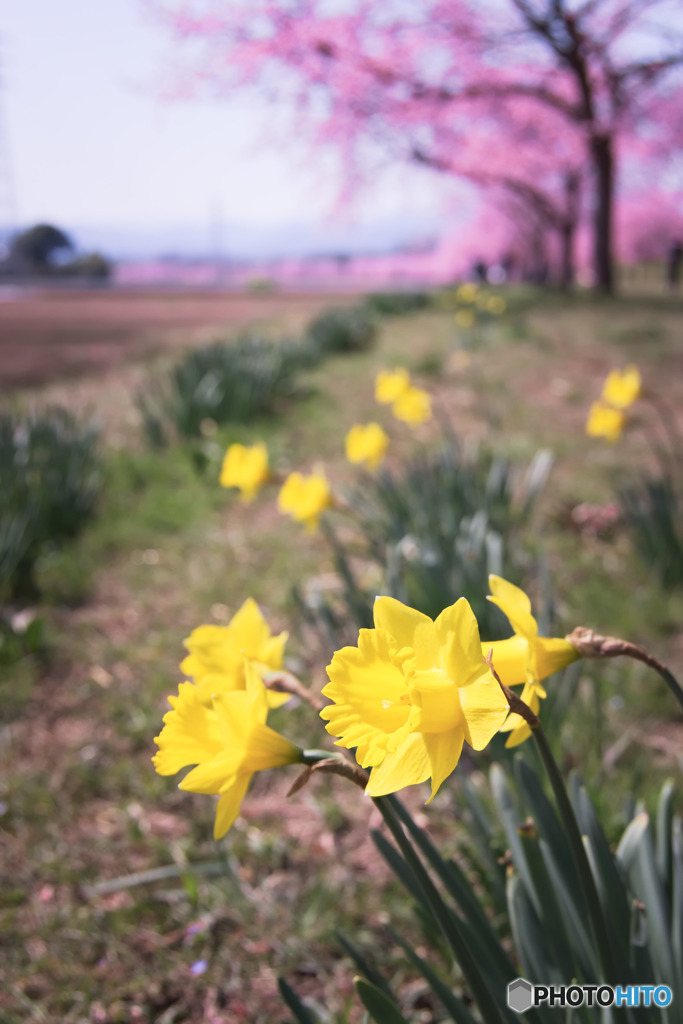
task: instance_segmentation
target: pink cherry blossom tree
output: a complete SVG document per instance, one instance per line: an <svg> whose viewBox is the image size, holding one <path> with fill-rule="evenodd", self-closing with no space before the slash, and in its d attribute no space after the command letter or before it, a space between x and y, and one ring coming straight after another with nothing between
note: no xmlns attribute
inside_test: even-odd
<svg viewBox="0 0 683 1024"><path fill-rule="evenodd" d="M592 221L595 283L609 292L613 287L615 181L621 140L663 117L663 127L683 101L683 20L676 0L377 0L146 0L186 45L185 73L176 78L177 91L187 94L203 87L222 97L236 89L251 88L288 104L297 134L305 127L314 143L337 148L351 181L366 168L370 153L385 152L392 159L413 161L505 191L537 213L563 240L563 278L571 277L571 249L583 199Z"/></svg>

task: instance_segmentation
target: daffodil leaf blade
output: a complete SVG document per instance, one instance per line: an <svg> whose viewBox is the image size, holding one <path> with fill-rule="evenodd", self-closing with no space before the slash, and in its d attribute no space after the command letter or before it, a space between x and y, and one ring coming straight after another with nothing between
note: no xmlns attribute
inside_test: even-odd
<svg viewBox="0 0 683 1024"><path fill-rule="evenodd" d="M449 986L437 973L426 960L421 957L410 944L390 929L393 940L401 947L412 964L422 975L455 1024L476 1024L475 1020L460 998L455 994Z"/></svg>
<svg viewBox="0 0 683 1024"><path fill-rule="evenodd" d="M576 892L580 893L580 884L571 855L566 833L554 808L546 794L536 773L525 760L523 754L518 754L513 761L515 779L520 794L533 819L538 832L548 844L565 878L569 880Z"/></svg>
<svg viewBox="0 0 683 1024"><path fill-rule="evenodd" d="M335 930L335 936L337 940L363 977L368 981L384 992L388 997L394 999L387 982L368 960L357 946L346 934L339 930Z"/></svg>
<svg viewBox="0 0 683 1024"><path fill-rule="evenodd" d="M455 861L444 859L429 838L426 832L418 826L404 805L395 796L390 798L416 845L441 881L449 895L464 916L466 922L471 928L474 942L482 947L481 964L495 965L496 972L500 978L514 978L514 970L511 963L493 930L488 918L463 871Z"/></svg>
<svg viewBox="0 0 683 1024"><path fill-rule="evenodd" d="M380 989L362 977L356 977L354 981L354 985L361 1001L373 1020L378 1024L410 1024L402 1014L397 1004Z"/></svg>
<svg viewBox="0 0 683 1024"><path fill-rule="evenodd" d="M288 984L284 978L280 977L278 980L278 985L280 993L287 1006L294 1016L298 1024L321 1024L320 1018L303 1003L298 995L292 987Z"/></svg>

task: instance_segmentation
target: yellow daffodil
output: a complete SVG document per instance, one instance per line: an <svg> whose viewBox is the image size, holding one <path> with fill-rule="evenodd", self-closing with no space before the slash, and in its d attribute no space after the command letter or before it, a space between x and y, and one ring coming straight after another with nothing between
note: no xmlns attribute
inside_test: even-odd
<svg viewBox="0 0 683 1024"><path fill-rule="evenodd" d="M392 371L380 371L375 380L375 397L378 402L384 404L391 404L398 400L401 396L411 385L410 377L408 371L404 368L400 367Z"/></svg>
<svg viewBox="0 0 683 1024"><path fill-rule="evenodd" d="M465 329L469 329L473 327L475 322L475 316L472 309L459 309L455 314L454 318L456 326Z"/></svg>
<svg viewBox="0 0 683 1024"><path fill-rule="evenodd" d="M492 575L488 579L492 593L488 599L499 607L509 620L515 634L511 639L481 645L484 657L492 650L493 667L503 683L509 687L525 683L521 698L536 714L546 693L541 680L572 663L579 655L569 642L563 639L539 637L537 623L531 612L531 602L524 591L498 576ZM514 747L530 736L530 727L519 715L511 713L500 731L511 733L505 746Z"/></svg>
<svg viewBox="0 0 683 1024"><path fill-rule="evenodd" d="M603 402L617 409L626 409L638 399L641 393L642 385L641 377L638 368L633 365L629 365L623 371L615 370L610 372L603 387L601 398Z"/></svg>
<svg viewBox="0 0 683 1024"><path fill-rule="evenodd" d="M324 472L317 470L306 477L298 472L291 473L280 490L278 498L278 507L280 511L291 516L296 522L304 522L309 530L313 531L317 528L320 514L332 504L333 499L331 489Z"/></svg>
<svg viewBox="0 0 683 1024"><path fill-rule="evenodd" d="M620 409L616 409L599 402L594 402L591 407L586 425L586 433L593 437L603 437L610 441L614 442L618 440L622 433L625 425L625 415Z"/></svg>
<svg viewBox="0 0 683 1024"><path fill-rule="evenodd" d="M456 297L459 302L466 303L472 303L476 300L478 292L477 286L473 283L464 283L459 286L456 292Z"/></svg>
<svg viewBox="0 0 683 1024"><path fill-rule="evenodd" d="M269 469L268 452L265 444L261 443L248 446L235 443L229 446L225 455L220 476L220 483L224 488L233 487L239 489L243 502L250 502L269 478Z"/></svg>
<svg viewBox="0 0 683 1024"><path fill-rule="evenodd" d="M288 636L287 631L273 636L257 604L252 598L248 598L227 625L203 625L195 629L184 642L189 653L180 666L184 674L193 678L198 690L200 700L208 706L215 693L245 689L244 662L245 656L262 677L282 667L284 649ZM276 707L285 702L290 695L268 690L269 706Z"/></svg>
<svg viewBox="0 0 683 1024"><path fill-rule="evenodd" d="M180 683L178 697L168 697L172 708L164 717L164 726L155 741L159 749L152 761L159 775L171 775L185 767L196 765L178 787L187 792L219 795L214 828L214 838L220 839L234 823L253 772L302 761L302 751L265 724L268 710L267 691L257 672L249 663L244 662L245 690L221 693L214 696L211 707L207 707L200 701L197 688L190 683Z"/></svg>
<svg viewBox="0 0 683 1024"><path fill-rule="evenodd" d="M425 390L411 385L393 404L392 411L396 418L412 426L420 425L428 421L431 417L431 397Z"/></svg>
<svg viewBox="0 0 683 1024"><path fill-rule="evenodd" d="M486 305L487 311L493 315L500 315L504 313L506 308L506 304L505 300L502 296L492 295L487 298Z"/></svg>
<svg viewBox="0 0 683 1024"><path fill-rule="evenodd" d="M376 468L382 461L389 443L389 437L378 423L372 422L365 425L357 424L350 429L346 437L345 444L346 457L352 464L364 464L371 469Z"/></svg>
<svg viewBox="0 0 683 1024"><path fill-rule="evenodd" d="M374 629L361 629L357 647L346 647L336 652L328 669L329 683L322 692L333 702L321 712L328 732L337 737L337 745L356 749L356 758L363 767L373 767L366 793L372 796L384 795L431 778L432 797L455 768L465 741L478 750L483 749L504 722L509 705L482 657L477 622L465 598L443 611L435 621L390 597L378 597L374 606Z"/></svg>

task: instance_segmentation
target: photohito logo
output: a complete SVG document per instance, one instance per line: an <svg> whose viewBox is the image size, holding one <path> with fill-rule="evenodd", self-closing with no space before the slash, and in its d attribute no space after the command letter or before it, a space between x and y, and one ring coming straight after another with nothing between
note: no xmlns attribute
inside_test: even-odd
<svg viewBox="0 0 683 1024"><path fill-rule="evenodd" d="M517 978L508 985L508 1006L518 1013L524 1013L530 1008L545 1005L551 1007L609 1006L624 1007L666 1007L672 1002L672 991L668 985L618 985L614 987L605 985L533 985L525 979Z"/></svg>

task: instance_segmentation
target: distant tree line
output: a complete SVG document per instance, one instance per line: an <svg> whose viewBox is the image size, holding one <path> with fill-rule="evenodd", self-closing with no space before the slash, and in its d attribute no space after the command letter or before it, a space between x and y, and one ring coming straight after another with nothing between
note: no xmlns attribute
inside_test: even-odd
<svg viewBox="0 0 683 1024"><path fill-rule="evenodd" d="M78 254L71 238L61 229L49 223L40 223L14 235L9 243L6 256L0 263L0 273L3 277L58 278L71 278L80 277L92 280L106 281L113 271L110 261L98 252Z"/></svg>

